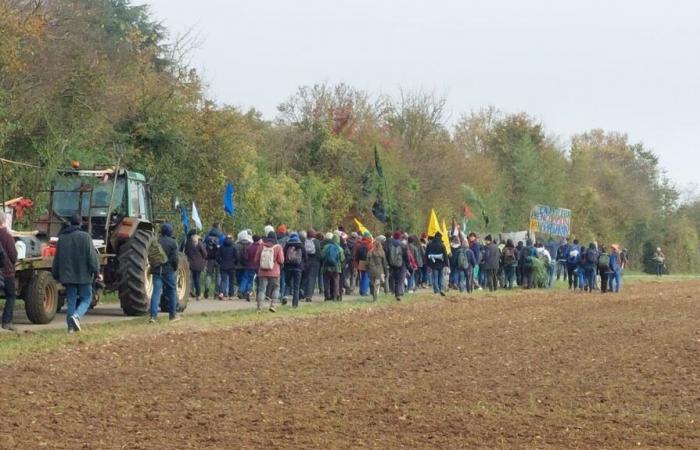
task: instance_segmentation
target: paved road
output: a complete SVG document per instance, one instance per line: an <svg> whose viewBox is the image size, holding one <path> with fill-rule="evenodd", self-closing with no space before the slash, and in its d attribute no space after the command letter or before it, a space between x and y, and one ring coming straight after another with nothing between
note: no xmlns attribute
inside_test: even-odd
<svg viewBox="0 0 700 450"><path fill-rule="evenodd" d="M198 314L208 312L230 311L255 308L255 302L248 302L237 299L231 301L205 300L195 301L191 299L184 314ZM23 302L18 301L15 310L15 318L14 322L19 332L44 330L49 329L58 329L66 327L66 318L65 307L59 312L51 323L43 325L32 324L28 319L25 313ZM107 303L103 304L99 304L86 315L81 322L84 324L90 324L128 320L135 318L124 315L118 303ZM361 298L358 296L343 296L346 300ZM317 295L313 302L322 302L322 296ZM167 315L161 312L161 318Z"/></svg>

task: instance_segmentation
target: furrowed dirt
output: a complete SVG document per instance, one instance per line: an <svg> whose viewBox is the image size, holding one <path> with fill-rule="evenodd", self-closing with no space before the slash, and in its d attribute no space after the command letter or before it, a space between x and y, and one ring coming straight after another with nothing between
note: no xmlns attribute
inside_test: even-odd
<svg viewBox="0 0 700 450"><path fill-rule="evenodd" d="M213 331L164 332L141 342L130 339L99 345L76 345L56 353L17 361L0 369L2 381L0 409L0 448L423 448L512 447L563 448L700 447L700 281L680 283L637 284L618 295L520 292L515 296L444 300L425 295L418 302L321 316L315 319L285 320Z"/></svg>

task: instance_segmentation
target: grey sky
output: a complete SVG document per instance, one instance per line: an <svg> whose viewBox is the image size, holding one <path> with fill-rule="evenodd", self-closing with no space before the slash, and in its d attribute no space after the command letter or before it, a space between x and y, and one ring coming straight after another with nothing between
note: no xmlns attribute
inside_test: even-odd
<svg viewBox="0 0 700 450"><path fill-rule="evenodd" d="M276 107L300 86L323 81L347 83L370 92L394 94L400 88L421 88L447 95L452 122L462 113L491 104L506 112L525 111L544 122L548 132L566 141L571 134L595 128L627 132L632 142L642 141L660 155L662 165L680 187L699 181L694 175L700 162L698 139L700 123L700 1L595 0L577 1L516 0L462 1L316 0L274 1L176 0L138 0L134 3L149 3L154 17L164 22L174 36L192 28L201 41L191 59L209 85L209 92L217 101L246 108L254 106L270 119L276 114Z"/></svg>

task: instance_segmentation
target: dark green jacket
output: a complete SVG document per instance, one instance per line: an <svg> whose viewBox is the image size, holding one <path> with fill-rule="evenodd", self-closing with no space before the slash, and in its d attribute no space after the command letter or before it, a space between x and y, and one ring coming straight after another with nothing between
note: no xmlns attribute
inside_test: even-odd
<svg viewBox="0 0 700 450"><path fill-rule="evenodd" d="M66 227L59 235L57 244L56 253L53 261L52 272L53 277L63 285L70 284L90 284L94 281L99 269L97 252L89 234L80 230L80 226L74 225Z"/></svg>

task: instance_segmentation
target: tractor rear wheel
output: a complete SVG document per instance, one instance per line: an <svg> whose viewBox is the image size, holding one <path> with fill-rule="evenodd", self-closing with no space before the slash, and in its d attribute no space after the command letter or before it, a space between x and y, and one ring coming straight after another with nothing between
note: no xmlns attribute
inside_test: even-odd
<svg viewBox="0 0 700 450"><path fill-rule="evenodd" d="M118 292L121 306L125 314L131 316L148 314L152 287L151 277L148 272L149 268L148 259L148 248L154 236L151 232L139 228L131 238L120 246L118 258Z"/></svg>
<svg viewBox="0 0 700 450"><path fill-rule="evenodd" d="M49 271L45 270L35 271L27 287L25 298L24 297L26 315L33 324L46 324L51 322L56 315L58 303L58 286Z"/></svg>
<svg viewBox="0 0 700 450"><path fill-rule="evenodd" d="M187 258L183 253L178 253L178 269L176 273L176 288L177 308L177 312L182 312L187 308L189 297L189 293L191 288L191 284L189 265ZM160 308L161 312L169 312L169 307L167 303L167 300L163 294L160 303Z"/></svg>

